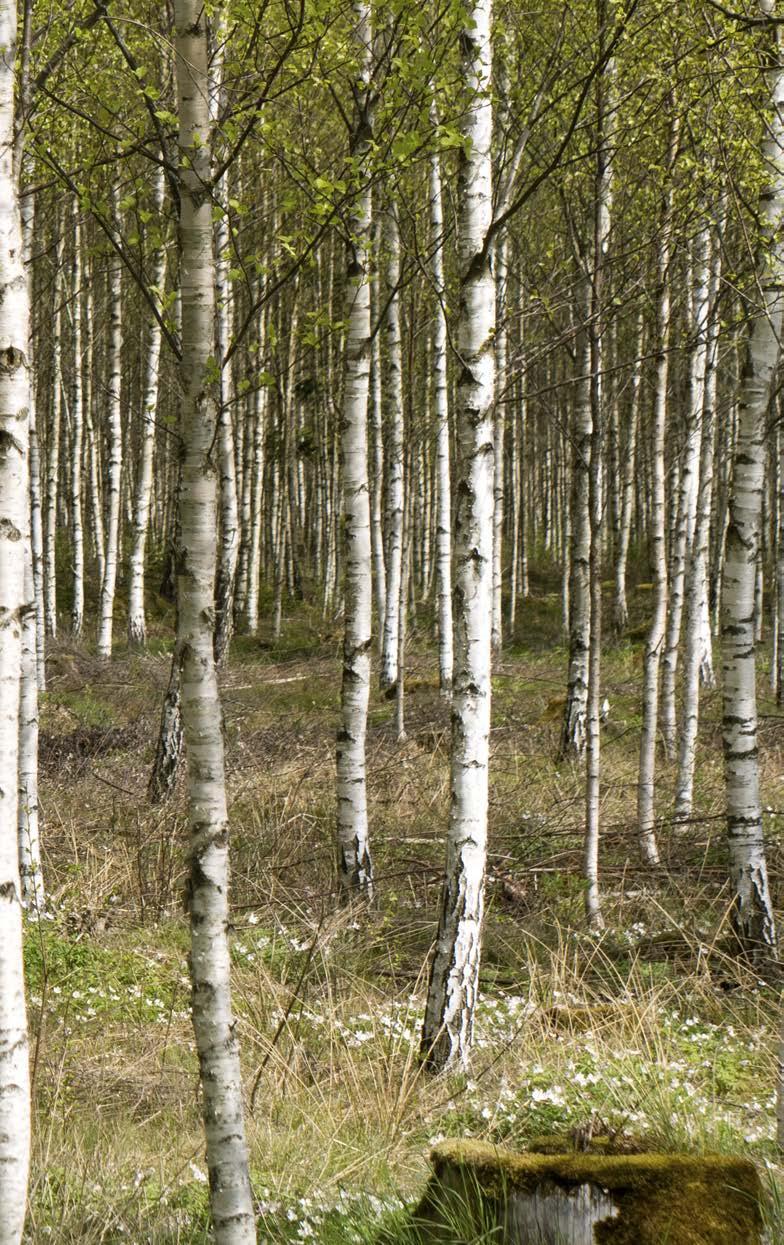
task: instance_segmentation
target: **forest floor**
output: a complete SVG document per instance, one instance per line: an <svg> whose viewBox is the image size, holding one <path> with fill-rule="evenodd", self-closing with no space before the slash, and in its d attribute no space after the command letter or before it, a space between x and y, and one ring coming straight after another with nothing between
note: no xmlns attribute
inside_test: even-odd
<svg viewBox="0 0 784 1245"><path fill-rule="evenodd" d="M368 746L369 797L378 899L371 912L343 912L335 905L333 760L340 665L340 627L293 606L279 645L238 638L223 680L232 829L232 951L260 1241L370 1242L381 1219L421 1192L434 1139L465 1134L522 1147L534 1137L589 1126L662 1149L739 1153L757 1160L771 1194L771 1243L784 1242L784 1199L775 1149L774 1080L779 991L733 959L728 931L718 692L703 694L695 822L676 828L670 822L675 767L662 761L658 777L662 869L641 868L634 835L642 647L635 634L607 647L603 684L612 708L603 734L602 883L608 930L601 938L585 933L580 872L583 781L579 769L554 762L566 668L556 595L541 592L521 606L516 635L495 668L491 776L490 879L475 1057L471 1072L430 1080L417 1065L425 967L434 929L448 805L449 710L438 692L430 627L412 638L406 707L407 741L395 740L394 706L373 691ZM157 655L119 655L108 664L64 642L51 647L40 725L46 878L52 912L28 923L26 947L36 1114L29 1242L206 1242L206 1184L187 978L188 928L182 905L186 840L183 791L163 809L150 809L145 791L170 657L162 640ZM784 897L784 730L761 670L762 760L773 891L779 915Z"/></svg>

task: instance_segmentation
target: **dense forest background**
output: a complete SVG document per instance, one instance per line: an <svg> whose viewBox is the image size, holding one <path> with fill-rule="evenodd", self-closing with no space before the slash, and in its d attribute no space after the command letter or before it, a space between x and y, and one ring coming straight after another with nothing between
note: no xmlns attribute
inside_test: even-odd
<svg viewBox="0 0 784 1245"><path fill-rule="evenodd" d="M784 291L784 71L775 3L732 9L713 0L581 0L529 10L510 0L385 0L54 4L0 0L0 845L0 1242L377 1241L421 1188L435 1139L470 1136L523 1148L553 1134L661 1151L752 1156L764 1176L770 1241L784 1239L776 922L782 899L781 705L784 694L784 479L780 355Z"/></svg>

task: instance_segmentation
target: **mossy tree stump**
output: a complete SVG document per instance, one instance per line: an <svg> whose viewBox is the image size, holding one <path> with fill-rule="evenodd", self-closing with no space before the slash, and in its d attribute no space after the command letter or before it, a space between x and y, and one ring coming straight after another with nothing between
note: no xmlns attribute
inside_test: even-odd
<svg viewBox="0 0 784 1245"><path fill-rule="evenodd" d="M513 1245L762 1245L761 1189L756 1167L749 1161L730 1157L653 1154L517 1154L475 1141L442 1142L432 1153L434 1173L415 1217L422 1241L449 1245L482 1239Z"/></svg>

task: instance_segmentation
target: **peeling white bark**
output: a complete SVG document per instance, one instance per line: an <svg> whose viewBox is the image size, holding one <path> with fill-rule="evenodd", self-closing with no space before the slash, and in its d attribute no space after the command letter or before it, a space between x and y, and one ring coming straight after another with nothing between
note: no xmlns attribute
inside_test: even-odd
<svg viewBox="0 0 784 1245"><path fill-rule="evenodd" d="M460 153L458 247L460 270L460 313L456 335L461 366L457 392L458 479L454 539L455 577L455 654L452 710L451 799L444 883L436 942L430 975L421 1047L423 1059L432 1069L467 1060L472 1040L475 1005L477 1001L483 915L488 811L489 734L490 730L494 441L493 437L495 288L486 241L492 218L491 0L474 0L467 7L461 39L463 75L468 94L462 125L466 142Z"/></svg>
<svg viewBox="0 0 784 1245"><path fill-rule="evenodd" d="M239 1054L231 1003L228 928L228 836L222 720L213 649L214 592L216 555L217 483L213 451L217 430L217 408L212 371L215 301L211 198L204 188L210 181L211 130L208 107L209 87L207 15L200 0L176 0L175 9L180 165L180 264L182 303L182 338L180 428L183 449L180 506L179 556L177 560L178 650L181 656L181 702L188 766L188 805L190 840L189 906L191 925L191 1004L200 1071L213 1229L217 1245L255 1245L256 1236L244 1126Z"/></svg>
<svg viewBox="0 0 784 1245"><path fill-rule="evenodd" d="M691 300L691 333L693 337L690 359L689 375L690 403L686 423L686 435L681 457L676 522L670 557L669 609L662 663L660 731L666 755L672 758L676 745L676 680L685 596L686 572L692 559L697 506L707 371L709 302L708 231L703 228L697 236L693 261Z"/></svg>
<svg viewBox="0 0 784 1245"><path fill-rule="evenodd" d="M659 698L660 659L665 638L668 593L665 500L665 442L667 418L669 371L670 275L672 196L669 191L661 230L657 261L656 370L653 425L651 443L651 470L649 540L653 586L652 615L644 651L643 696L637 810L640 851L644 861L652 865L658 864L659 856L655 833L655 772ZM678 142L674 125L670 144L671 158Z"/></svg>
<svg viewBox="0 0 784 1245"><path fill-rule="evenodd" d="M508 280L508 246L506 234L502 233L495 245L496 321L495 351L496 387L497 396L494 414L494 485L492 627L491 645L494 653L500 653L503 641L503 555L504 499L505 434L506 422L505 407L507 379L508 335L506 323L506 311Z"/></svg>
<svg viewBox="0 0 784 1245"><path fill-rule="evenodd" d="M586 742L589 656L591 620L590 556L591 548L590 469L593 427L591 405L591 363L589 335L587 325L591 312L588 282L583 276L584 296L581 312L585 320L580 332L582 347L578 352L578 367L580 372L572 417L572 444L571 541L569 563L569 660L566 697L558 758L584 758Z"/></svg>
<svg viewBox="0 0 784 1245"><path fill-rule="evenodd" d="M734 895L733 922L740 945L751 955L763 957L775 954L775 929L767 876L759 784L754 609L765 469L766 421L778 361L784 309L784 94L784 73L779 44L779 26L772 26L765 51L772 106L763 151L769 172L769 185L760 196L760 214L768 240L759 260L757 306L751 310L752 319L738 401L738 420L724 564L721 622L723 678L723 733L730 873ZM761 11L769 16L774 10L773 0L762 0Z"/></svg>
<svg viewBox="0 0 784 1245"><path fill-rule="evenodd" d="M158 319L153 316L150 321L145 363L141 418L141 438L139 450L139 463L133 511L132 545L129 563L128 637L129 647L142 649L146 641L146 626L144 584L145 559L151 508L162 332ZM158 292L154 296L160 300L165 274L165 251L161 245L153 255L151 273L151 287ZM153 191L153 210L159 217L163 211L164 193L164 172L160 168L156 173Z"/></svg>
<svg viewBox="0 0 784 1245"><path fill-rule="evenodd" d="M0 0L0 47L6 50L0 61L0 1245L21 1245L26 1210L30 1139L30 1098L27 1033L22 952L22 918L18 846L18 781L20 692L23 622L33 611L32 574L25 585L25 564L29 518L28 500L29 308L17 190L12 158L14 129L14 83L16 36L16 4L10 0Z"/></svg>
<svg viewBox="0 0 784 1245"><path fill-rule="evenodd" d="M385 494L385 537L386 596L379 680L382 690L394 687L397 680L397 656L400 624L399 608L403 555L404 479L404 433L401 323L398 288L400 280L400 245L398 224L394 205L389 205L383 215L382 241L386 255L384 296L387 305L384 323L386 346L383 391L386 483Z"/></svg>
<svg viewBox="0 0 784 1245"><path fill-rule="evenodd" d="M430 220L432 255L431 268L436 302L434 317L432 367L434 382L434 412L436 423L436 470L437 492L436 563L438 619L439 680L442 694L451 695L453 672L452 557L449 405L447 375L447 339L443 247L443 214L440 158L437 152L430 159ZM431 123L436 127L438 119L434 105L431 109Z"/></svg>
<svg viewBox="0 0 784 1245"><path fill-rule="evenodd" d="M340 888L346 898L372 898L373 880L368 828L365 748L370 681L372 633L372 566L367 448L367 426L370 372L370 236L372 208L370 182L365 171L372 147L372 83L373 61L370 4L363 0L354 0L355 37L359 58L352 149L361 183L353 205L347 261L345 367L340 439L343 471L345 580L344 585L345 615L341 696L341 719L337 741L337 835Z"/></svg>
<svg viewBox="0 0 784 1245"><path fill-rule="evenodd" d="M84 619L84 541L82 515L82 453L84 429L83 415L81 309L82 262L81 251L81 226L78 200L74 199L72 213L73 239L71 305L73 356L71 388L71 453L70 498L72 551L72 592L71 631L75 639L81 638Z"/></svg>
<svg viewBox="0 0 784 1245"><path fill-rule="evenodd" d="M642 368L644 344L644 319L640 312L636 335L636 356L633 368L629 417L620 487L618 534L614 573L615 586L614 597L614 627L619 634L628 626L628 609L626 579L634 496L635 474L637 467L637 442L642 384Z"/></svg>
<svg viewBox="0 0 784 1245"><path fill-rule="evenodd" d="M107 430L108 434L107 495L107 517L105 553L105 569L100 593L97 650L99 657L110 657L112 650L114 602L117 573L120 519L122 460L121 386L122 376L122 268L119 260L113 261L109 276L109 326L107 352ZM113 214L116 220L119 213L116 188L113 188Z"/></svg>
<svg viewBox="0 0 784 1245"><path fill-rule="evenodd" d="M371 510L371 550L373 566L373 581L379 654L383 651L385 620L386 598L386 572L382 514L383 483L384 477L383 414L380 337L378 330L374 333L371 345L371 379L370 388L372 447ZM379 318L380 302L378 263L376 259L371 274L371 311L374 322Z"/></svg>
<svg viewBox="0 0 784 1245"><path fill-rule="evenodd" d="M47 444L46 502L45 507L44 585L46 630L48 636L55 637L57 632L56 571L56 547L60 457L60 447L62 392L61 330L62 322L62 269L63 247L59 232L59 219L55 218L55 225L58 235L55 245L54 258L52 336L51 358L52 376L52 407Z"/></svg>
<svg viewBox="0 0 784 1245"><path fill-rule="evenodd" d="M710 632L707 613L707 565L713 484L714 410L716 399L716 368L717 338L714 325L706 317L705 326L707 341L703 361L704 374L701 385L703 404L701 414L701 443L698 491L694 532L689 555L686 583L686 628L683 679L683 702L679 750L679 760L675 804L675 818L686 819L692 815L694 779L699 719L699 702L701 675L704 669L712 670ZM708 306L714 316L718 281L718 245L711 246L708 288Z"/></svg>

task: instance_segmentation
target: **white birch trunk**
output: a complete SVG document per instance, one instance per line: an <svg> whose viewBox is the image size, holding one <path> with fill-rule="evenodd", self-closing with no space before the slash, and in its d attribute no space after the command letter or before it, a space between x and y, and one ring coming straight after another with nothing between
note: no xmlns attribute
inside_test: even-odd
<svg viewBox="0 0 784 1245"><path fill-rule="evenodd" d="M61 303L62 299L62 273L63 247L59 232L59 217L55 217L55 228L58 235L56 239L54 257L52 340L51 354L52 374L52 409L47 446L47 464L45 520L44 575L46 634L55 638L57 629L56 570L56 548L60 459L60 443L62 400L61 328L63 315Z"/></svg>
<svg viewBox="0 0 784 1245"><path fill-rule="evenodd" d="M90 514L91 522L86 525L92 542L96 563L99 588L104 582L106 562L105 555L105 539L101 490L102 470L100 460L100 450L95 431L89 386L85 384L82 399L83 423L83 479L85 474L89 491ZM84 372L89 376L91 372L93 360L92 349L92 333L88 333L85 351L85 363ZM92 309L88 286L86 302L86 322L89 326Z"/></svg>
<svg viewBox="0 0 784 1245"><path fill-rule="evenodd" d="M43 622L40 482L37 478L38 441L35 432L35 390L32 373L33 348L32 329L30 324L27 355L30 372L29 397L29 543L25 551L24 597L28 608L23 618L21 678L19 712L19 796L18 815L19 863L22 899L31 912L43 912L45 899L40 854L38 776L39 691L44 681L44 631ZM22 203L21 216L28 303L31 308L32 278L33 198L30 194ZM36 555L38 560L38 583L36 583ZM35 606L32 612L28 607L32 600Z"/></svg>
<svg viewBox="0 0 784 1245"><path fill-rule="evenodd" d="M215 657L220 664L226 659L233 630L233 615L234 593L239 547L239 520L232 412L233 390L231 364L221 369L218 447L220 466L220 492L221 538L216 596ZM229 313L231 294L226 253L228 246L228 224L223 216L216 226L216 293L217 305L216 328L216 356L219 361L224 357L229 344Z"/></svg>
<svg viewBox="0 0 784 1245"><path fill-rule="evenodd" d="M252 476L250 538L248 557L248 583L247 587L245 629L250 636L258 634L261 544L263 517L264 461L264 439L267 405L267 388L260 385L255 393L251 468Z"/></svg>
<svg viewBox="0 0 784 1245"><path fill-rule="evenodd" d="M372 202L367 167L372 145L372 78L373 68L371 10L367 0L354 0L355 39L358 51L358 83L351 151L362 183L357 190L352 213L347 259L345 369L340 438L343 474L345 575L344 598L345 614L341 695L341 718L337 741L336 764L337 788L337 837L340 887L345 898L372 898L373 884L368 828L365 749L370 682L372 634L372 567L367 449L367 431L370 367L370 294L369 271Z"/></svg>
<svg viewBox="0 0 784 1245"><path fill-rule="evenodd" d="M371 385L370 389L371 409L372 456L373 467L371 485L371 550L373 565L373 580L379 655L383 652L386 602L386 573L382 513L384 469L383 412L380 337L377 325L371 344ZM377 321L380 309L378 262L376 258L371 276L371 305L372 315Z"/></svg>
<svg viewBox="0 0 784 1245"><path fill-rule="evenodd" d="M487 241L492 215L491 0L471 0L460 39L463 75L468 95L462 121L465 144L461 150L458 195L458 246L460 281L460 311L456 338L461 365L456 402L459 468L454 536L455 576L455 654L452 710L451 799L443 893L427 996L421 1048L426 1065L437 1070L455 1061L466 1062L471 1045L479 979L487 842L490 711L494 452L493 441L495 291Z"/></svg>
<svg viewBox="0 0 784 1245"><path fill-rule="evenodd" d="M37 691L45 691L45 626L43 524L41 483L40 448L37 430L36 392L33 371L33 339L31 323L28 347L28 365L30 373L29 433L30 547L35 607L35 672ZM32 249L35 213L33 194L28 194L22 198L20 207L23 243L23 259L27 281L28 307L32 307L33 272ZM35 765L37 774L37 741L36 737Z"/></svg>
<svg viewBox="0 0 784 1245"><path fill-rule="evenodd" d="M114 603L117 574L120 516L122 461L121 389L122 371L122 269L119 260L113 263L109 276L109 327L107 349L107 429L108 433L107 510L105 569L100 593L97 650L99 657L110 658L112 650ZM119 211L114 190L113 195L114 204L113 213L116 220Z"/></svg>
<svg viewBox="0 0 784 1245"><path fill-rule="evenodd" d="M30 494L31 516L31 548L33 583L35 604L36 650L36 672L38 691L46 691L45 657L46 649L45 606L44 593L43 525L40 459L40 444L37 431L37 416L35 390L31 377L30 425Z"/></svg>
<svg viewBox="0 0 784 1245"><path fill-rule="evenodd" d="M652 582L652 615L644 650L642 720L637 805L638 831L641 855L647 864L658 865L659 856L655 833L655 775L659 698L660 659L665 637L668 592L665 475L665 443L667 418L669 370L670 278L672 199L669 193L662 224L657 262L656 370L653 425L651 443L650 521L648 525ZM671 138L671 164L677 136L674 126Z"/></svg>
<svg viewBox="0 0 784 1245"><path fill-rule="evenodd" d="M22 900L30 912L39 914L44 910L45 900L41 862L39 820L38 770L38 751L39 719L33 565L30 545L26 547L25 570L25 611L22 624L22 647L19 707L19 745L17 825L20 879Z"/></svg>
<svg viewBox="0 0 784 1245"><path fill-rule="evenodd" d="M97 566L97 576L99 593L104 580L106 563L105 552L104 513L102 497L102 484L104 473L102 460L103 440L95 431L94 407L97 386L93 384L93 371L95 362L94 263L90 261L86 270L84 283L83 348L83 364L81 369L82 391L81 403L83 422L83 475L89 491L90 523L83 522L92 544Z"/></svg>
<svg viewBox="0 0 784 1245"><path fill-rule="evenodd" d="M686 626L683 680L683 702L679 750L679 761L675 802L675 818L686 819L692 816L694 779L699 720L699 702L701 675L706 663L712 669L710 658L711 639L707 613L707 563L713 486L714 412L716 397L716 361L717 339L713 325L706 319L707 346L703 357L704 374L702 384L703 400L698 494L694 533L689 556L686 584ZM718 285L718 246L714 244L711 248L708 300L711 315L715 315L715 301Z"/></svg>
<svg viewBox="0 0 784 1245"><path fill-rule="evenodd" d="M22 921L18 845L18 791L19 723L23 620L35 607L25 591L25 558L29 526L28 489L29 308L16 181L13 166L16 3L0 0L0 44L6 52L0 60L0 1245L20 1245L25 1221L30 1145L30 1097L27 1030L22 955Z"/></svg>
<svg viewBox="0 0 784 1245"><path fill-rule="evenodd" d="M400 279L400 247L398 223L394 206L389 204L383 216L383 244L386 254L386 289L387 307L384 324L387 347L383 390L386 480L385 500L386 572L386 596L379 682L382 689L393 689L397 679L400 585L402 569L404 490L402 351L399 296L397 290Z"/></svg>
<svg viewBox="0 0 784 1245"><path fill-rule="evenodd" d="M707 370L709 299L708 244L707 230L702 229L697 237L693 262L691 330L694 340L690 360L690 401L686 430L686 438L682 453L677 504L677 519L670 559L669 610L662 664L661 711L660 730L666 756L673 757L676 744L676 679L685 595L686 572L692 557L699 484L699 468L701 457L702 426Z"/></svg>
<svg viewBox="0 0 784 1245"><path fill-rule="evenodd" d="M772 107L763 149L769 172L769 187L760 195L760 215L769 241L759 260L757 304L751 311L752 318L738 402L738 425L725 552L722 601L723 726L728 840L734 904L733 923L740 946L752 956L763 958L775 953L775 928L767 877L759 783L754 625L754 603L765 469L766 421L778 359L782 325L784 269L784 236L781 228L784 205L784 73L778 43L778 25L765 32L770 41L765 50ZM773 0L761 0L761 12L771 16L775 7Z"/></svg>
<svg viewBox="0 0 784 1245"><path fill-rule="evenodd" d="M226 660L233 631L234 613L234 597L239 548L239 518L237 476L232 412L233 378L231 363L222 366L229 344L233 301L228 255L230 238L228 218L224 209L219 215L214 232L215 260L215 355L220 374L219 388L218 449L220 468L220 545L215 596L216 613L214 643L215 658L219 665ZM215 45L211 66L213 88L210 96L211 124L216 125L225 94L223 78L226 11L222 5L216 11ZM227 195L227 178L225 173L215 189L219 204L225 203Z"/></svg>
<svg viewBox="0 0 784 1245"><path fill-rule="evenodd" d="M71 388L71 450L70 499L72 554L72 592L71 629L74 639L81 639L84 619L84 541L82 515L82 450L83 444L82 373L81 300L82 271L80 210L78 200L74 199L72 216L73 236L71 323L72 321L73 370Z"/></svg>
<svg viewBox="0 0 784 1245"><path fill-rule="evenodd" d="M496 397L494 417L494 490L492 622L491 644L494 653L500 653L503 640L503 555L505 436L505 409L507 378L508 332L506 322L506 309L508 278L508 246L505 230L497 239L495 247L496 327L495 345Z"/></svg>
<svg viewBox="0 0 784 1245"><path fill-rule="evenodd" d="M434 412L436 423L437 525L436 534L436 559L438 623L439 681L442 695L451 696L453 673L452 563L451 533L452 529L452 510L450 468L449 402L447 376L447 325L446 321L443 240L444 233L440 158L437 152L430 159L430 219L432 258L431 267L435 298L432 361L434 392ZM436 127L438 120L434 105L431 109L431 123Z"/></svg>
<svg viewBox="0 0 784 1245"><path fill-rule="evenodd" d="M567 758L583 759L585 750L591 615L590 566L591 530L590 499L590 466L592 439L592 424L590 374L591 367L589 338L587 323L591 313L588 283L583 276L585 291L582 309L585 322L578 337L583 340L577 363L581 376L577 383L572 421L572 439L571 542L569 564L569 660L567 690L558 756L560 760Z"/></svg>
<svg viewBox="0 0 784 1245"><path fill-rule="evenodd" d="M591 426L589 489L590 554L589 561L590 601L590 634L586 710L586 780L585 799L586 821L584 861L586 916L591 929L603 929L599 882L601 735L602 540L604 522L603 450L605 389L604 366L605 334L605 284L611 225L612 177L609 98L614 78L614 63L611 59L596 85L596 122L597 144L590 308L589 339ZM603 0L598 0L597 16L603 42L606 12Z"/></svg>
<svg viewBox="0 0 784 1245"><path fill-rule="evenodd" d="M633 367L631 399L628 428L620 487L618 535L614 572L614 624L617 634L623 632L628 624L628 610L626 576L631 532L635 477L637 465L637 442L642 386L642 362L644 343L644 320L640 312L636 336L637 352Z"/></svg>
<svg viewBox="0 0 784 1245"><path fill-rule="evenodd" d="M148 343L145 357L138 472L133 509L132 540L129 562L128 615L128 644L132 649L143 649L146 642L146 626L144 580L146 550L151 508L162 332L158 320L154 315L150 321ZM165 249L161 246L154 253L151 272L151 288L158 292L154 296L160 302L165 276ZM164 172L160 168L156 173L153 194L153 211L158 218L162 215L164 200Z"/></svg>
<svg viewBox="0 0 784 1245"><path fill-rule="evenodd" d="M213 649L214 594L216 553L217 485L213 451L217 430L217 411L211 369L214 340L215 293L211 199L203 190L210 178L211 129L209 115L208 30L202 0L176 0L175 9L180 165L180 261L182 304L182 338L180 427L183 451L180 497L180 548L177 563L177 644L181 659L181 705L188 764L188 803L190 838L191 1004L200 1071L213 1229L217 1245L255 1245L256 1236L244 1126L239 1054L231 1003L228 928L228 827L221 711Z"/></svg>

